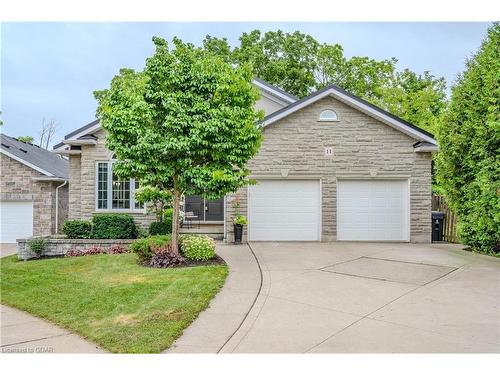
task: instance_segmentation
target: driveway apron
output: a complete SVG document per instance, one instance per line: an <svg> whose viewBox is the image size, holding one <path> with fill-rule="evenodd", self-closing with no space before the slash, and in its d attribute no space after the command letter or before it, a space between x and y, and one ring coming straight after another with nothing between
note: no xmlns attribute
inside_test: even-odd
<svg viewBox="0 0 500 375"><path fill-rule="evenodd" d="M360 243L337 242L333 243L254 243L250 245L262 268L263 282L260 294L242 325L219 352L226 353L323 353L378 352L393 353L500 352L500 321L499 311L500 259L463 251L461 245L439 244L428 245L389 243Z"/></svg>

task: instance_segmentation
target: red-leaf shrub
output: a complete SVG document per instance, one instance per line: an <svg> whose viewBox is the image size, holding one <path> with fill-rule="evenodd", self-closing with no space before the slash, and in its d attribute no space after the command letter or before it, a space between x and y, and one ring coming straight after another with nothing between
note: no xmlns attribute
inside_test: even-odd
<svg viewBox="0 0 500 375"><path fill-rule="evenodd" d="M109 254L119 254L128 253L129 251L130 250L126 247L122 245L114 245L110 247Z"/></svg>
<svg viewBox="0 0 500 375"><path fill-rule="evenodd" d="M81 256L85 255L83 250L79 249L70 249L70 250L66 252L65 256L68 257L72 257Z"/></svg>
<svg viewBox="0 0 500 375"><path fill-rule="evenodd" d="M65 255L66 257L85 256L89 255L106 254L105 250L99 247L94 246L87 249L81 250L83 249L70 249Z"/></svg>
<svg viewBox="0 0 500 375"><path fill-rule="evenodd" d="M186 260L182 256L174 254L171 249L171 244L170 243L160 246L154 247L154 253L150 261L150 267L157 268L165 268L178 266L186 264Z"/></svg>
<svg viewBox="0 0 500 375"><path fill-rule="evenodd" d="M87 248L84 252L86 253L83 255L93 255L102 254L106 254L107 252L103 249L100 247L94 246L89 248Z"/></svg>

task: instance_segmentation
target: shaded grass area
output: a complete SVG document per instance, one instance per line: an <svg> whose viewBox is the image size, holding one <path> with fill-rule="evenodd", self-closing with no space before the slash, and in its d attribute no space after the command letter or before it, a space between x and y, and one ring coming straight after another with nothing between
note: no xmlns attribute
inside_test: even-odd
<svg viewBox="0 0 500 375"><path fill-rule="evenodd" d="M69 258L55 258L23 262L12 256L0 259L1 302L46 319L77 333L112 352L127 353L157 353L169 347L172 343L209 303L223 285L228 272L226 265L214 265L168 269L153 269L138 265L134 254L99 255Z"/></svg>

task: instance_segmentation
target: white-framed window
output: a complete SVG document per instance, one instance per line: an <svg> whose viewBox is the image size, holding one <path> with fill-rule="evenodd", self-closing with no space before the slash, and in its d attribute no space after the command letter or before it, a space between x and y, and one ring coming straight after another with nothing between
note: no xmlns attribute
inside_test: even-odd
<svg viewBox="0 0 500 375"><path fill-rule="evenodd" d="M139 183L133 179L125 180L120 180L113 171L113 160L109 161L96 161L96 210L109 211L129 211L138 210L143 211L143 205L134 200L135 190L139 188Z"/></svg>
<svg viewBox="0 0 500 375"><path fill-rule="evenodd" d="M335 111L330 109L326 109L321 112L319 116L319 121L338 121L338 117L336 112Z"/></svg>

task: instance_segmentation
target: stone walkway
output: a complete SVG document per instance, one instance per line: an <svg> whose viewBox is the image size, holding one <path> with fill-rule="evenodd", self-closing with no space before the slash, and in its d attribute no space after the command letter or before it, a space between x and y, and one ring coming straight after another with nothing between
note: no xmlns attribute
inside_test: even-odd
<svg viewBox="0 0 500 375"><path fill-rule="evenodd" d="M209 308L202 312L196 320L185 330L183 334L165 353L218 353L231 338L242 324L253 305L260 290L261 284L261 275L258 264L248 245L233 246L220 243L217 247L217 253L225 260L229 267L229 273L224 286L211 302Z"/></svg>

